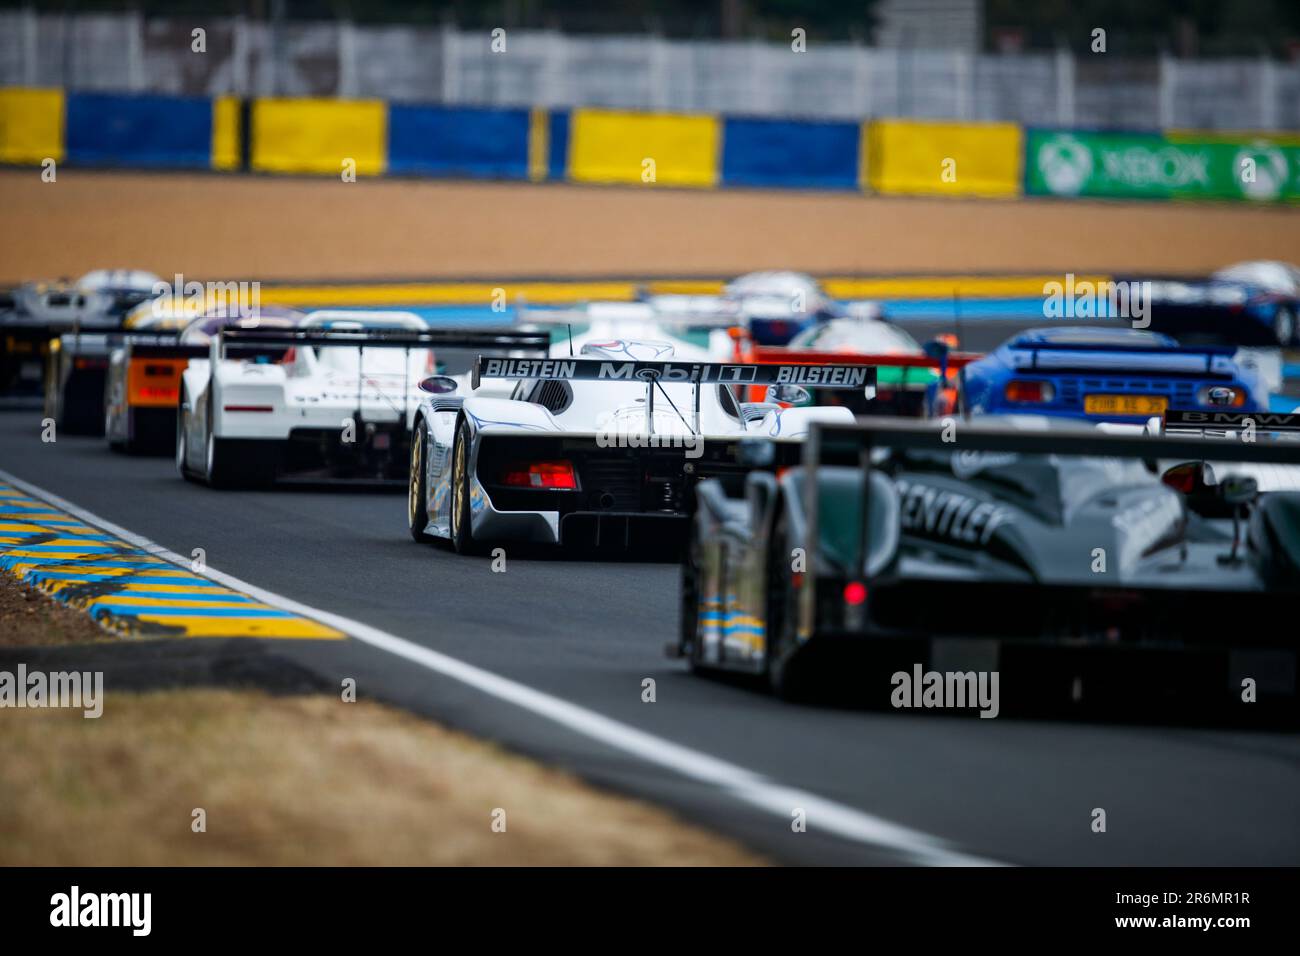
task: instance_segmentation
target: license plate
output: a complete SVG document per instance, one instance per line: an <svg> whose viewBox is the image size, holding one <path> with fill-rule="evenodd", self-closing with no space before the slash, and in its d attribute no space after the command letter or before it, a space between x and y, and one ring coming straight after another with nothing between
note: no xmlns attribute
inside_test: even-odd
<svg viewBox="0 0 1300 956"><path fill-rule="evenodd" d="M1087 414L1137 416L1152 416L1164 414L1168 406L1168 399L1164 396L1138 395L1102 395L1085 395L1084 409Z"/></svg>

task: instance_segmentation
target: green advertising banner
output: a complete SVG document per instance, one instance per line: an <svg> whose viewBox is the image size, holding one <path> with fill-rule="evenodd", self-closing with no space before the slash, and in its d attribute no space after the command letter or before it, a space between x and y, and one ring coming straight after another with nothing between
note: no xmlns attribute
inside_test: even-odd
<svg viewBox="0 0 1300 956"><path fill-rule="evenodd" d="M1300 199L1300 146L1244 137L1237 139L1179 134L1100 132L1066 130L1029 129L1026 133L1026 194L1071 197L1182 199L1226 199L1268 202Z"/></svg>

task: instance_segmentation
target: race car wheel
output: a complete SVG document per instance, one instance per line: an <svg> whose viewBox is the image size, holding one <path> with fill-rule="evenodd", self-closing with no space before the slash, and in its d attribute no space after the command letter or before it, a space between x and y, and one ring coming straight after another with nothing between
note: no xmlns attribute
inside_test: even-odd
<svg viewBox="0 0 1300 956"><path fill-rule="evenodd" d="M214 488L228 488L236 485L234 470L229 455L209 430L207 438L205 453L205 475L207 483Z"/></svg>
<svg viewBox="0 0 1300 956"><path fill-rule="evenodd" d="M186 460L185 435L183 425L183 415L178 407L177 417L175 461L177 470L181 477L187 480L194 480L195 476L188 466Z"/></svg>
<svg viewBox="0 0 1300 956"><path fill-rule="evenodd" d="M417 422L411 441L410 468L408 479L408 523L411 536L417 542L426 542L430 539L424 530L428 524L425 457L426 453L426 441L423 423Z"/></svg>
<svg viewBox="0 0 1300 956"><path fill-rule="evenodd" d="M1297 327L1296 317L1294 311L1286 307L1280 307L1276 312L1273 324L1274 334L1279 345L1285 347L1300 344L1300 331Z"/></svg>
<svg viewBox="0 0 1300 956"><path fill-rule="evenodd" d="M796 601L790 585L788 557L790 553L787 520L782 507L773 531L768 550L768 600L765 617L765 645L764 664L768 682L774 692L784 700L793 701L806 700L811 694L810 681L788 657L795 630Z"/></svg>
<svg viewBox="0 0 1300 956"><path fill-rule="evenodd" d="M260 447L271 443L258 441L218 439L209 432L206 449L206 462L205 475L207 483L214 488L251 488L268 486L275 480L275 467L272 447Z"/></svg>
<svg viewBox="0 0 1300 956"><path fill-rule="evenodd" d="M688 657L692 671L700 670L702 666L700 654L698 572L698 549L695 535L692 531L681 566L681 596L678 650Z"/></svg>
<svg viewBox="0 0 1300 956"><path fill-rule="evenodd" d="M468 426L463 420L458 427L454 446L451 488L452 495L450 521L450 538L454 549L460 554L471 554L477 551L472 535L470 502L471 490L470 486L469 449L471 440Z"/></svg>

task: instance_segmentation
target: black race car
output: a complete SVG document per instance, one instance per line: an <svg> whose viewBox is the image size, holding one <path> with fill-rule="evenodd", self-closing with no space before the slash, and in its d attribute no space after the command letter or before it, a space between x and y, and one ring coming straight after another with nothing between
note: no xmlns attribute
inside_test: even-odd
<svg viewBox="0 0 1300 956"><path fill-rule="evenodd" d="M1232 443L1201 437L1118 435L1032 419L923 422L879 419L813 427L801 466L776 474L756 468L740 487L702 481L683 573L681 635L674 652L700 670L736 671L762 678L784 696L806 696L834 686L873 706L894 702L898 674L1001 673L1003 694L1011 701L1127 702L1139 706L1183 700L1198 705L1249 698L1294 707L1299 636L1289 619L1300 589L1300 492L1261 492L1255 478L1234 472L1224 459L1289 466L1300 464L1300 442L1272 438ZM750 446L748 456L761 465L762 446Z"/></svg>

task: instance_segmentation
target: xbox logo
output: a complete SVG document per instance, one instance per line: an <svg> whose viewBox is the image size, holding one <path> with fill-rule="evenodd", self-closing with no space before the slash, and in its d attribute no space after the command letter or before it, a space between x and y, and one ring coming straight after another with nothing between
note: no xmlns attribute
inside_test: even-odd
<svg viewBox="0 0 1300 956"><path fill-rule="evenodd" d="M1238 151L1233 161L1235 177L1244 195L1249 199L1266 201L1278 198L1286 183L1288 176L1288 162L1282 151L1265 143L1259 143Z"/></svg>
<svg viewBox="0 0 1300 956"><path fill-rule="evenodd" d="M1093 163L1090 149L1072 136L1061 134L1043 143L1037 151L1037 162L1039 170L1051 193L1057 195L1078 195L1092 173Z"/></svg>

